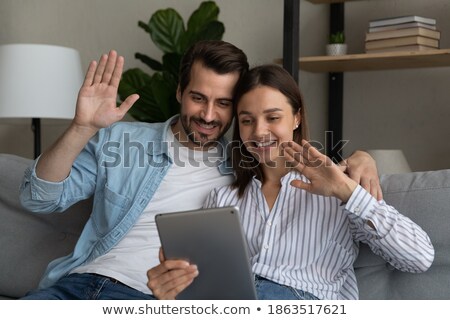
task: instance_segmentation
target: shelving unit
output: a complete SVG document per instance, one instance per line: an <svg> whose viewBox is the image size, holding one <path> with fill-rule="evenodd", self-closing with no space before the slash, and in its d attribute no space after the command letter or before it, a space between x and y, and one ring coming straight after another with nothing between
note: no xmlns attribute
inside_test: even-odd
<svg viewBox="0 0 450 320"><path fill-rule="evenodd" d="M304 57L299 59L299 68L306 71L313 72L343 72L356 71L379 70L414 68L422 68L435 67L450 66L450 49L435 49L437 50L417 51L412 51L385 53L354 54L339 56L326 56Z"/></svg>
<svg viewBox="0 0 450 320"><path fill-rule="evenodd" d="M343 72L402 69L411 68L425 68L450 66L450 49L435 49L437 50L376 53L371 53L351 54L339 56L322 56L300 57L298 61L299 69L310 72L315 72L328 73L329 84L328 121L328 130L332 135L331 139L327 138L327 143L326 150L328 155L338 161L341 157L341 147L343 123L343 87L344 83ZM306 0L315 4L330 4L330 34L339 31L344 31L344 2L363 1L361 0Z"/></svg>

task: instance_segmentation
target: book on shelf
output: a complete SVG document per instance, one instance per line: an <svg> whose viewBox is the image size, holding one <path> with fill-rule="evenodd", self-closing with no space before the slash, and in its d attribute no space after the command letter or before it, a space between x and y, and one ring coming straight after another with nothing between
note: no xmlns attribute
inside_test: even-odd
<svg viewBox="0 0 450 320"><path fill-rule="evenodd" d="M394 30L376 32L372 33L366 33L366 41L386 39L403 37L414 36L421 36L425 37L440 40L440 31L427 29L420 27L416 27L414 28L410 28Z"/></svg>
<svg viewBox="0 0 450 320"><path fill-rule="evenodd" d="M366 50L369 49L376 49L392 47L400 46L413 45L423 45L438 48L439 46L439 40L429 38L421 36L409 36L407 37L396 38L368 41L366 42L365 46Z"/></svg>
<svg viewBox="0 0 450 320"><path fill-rule="evenodd" d="M373 27L369 27L369 28L368 32L372 33L373 32L377 32L402 29L418 27L425 28L432 30L436 30L436 26L435 25L431 25L419 22L409 22L411 23L406 23L391 25L387 26Z"/></svg>
<svg viewBox="0 0 450 320"><path fill-rule="evenodd" d="M366 49L366 53L375 53L394 52L415 51L420 51L437 50L438 48L421 45L407 45L405 46L400 46L384 48L376 49Z"/></svg>
<svg viewBox="0 0 450 320"><path fill-rule="evenodd" d="M409 15L411 16L403 16L373 20L369 22L369 28L374 27L387 26L401 24L405 23L418 22L431 25L436 25L436 21L435 19L418 16L414 15Z"/></svg>

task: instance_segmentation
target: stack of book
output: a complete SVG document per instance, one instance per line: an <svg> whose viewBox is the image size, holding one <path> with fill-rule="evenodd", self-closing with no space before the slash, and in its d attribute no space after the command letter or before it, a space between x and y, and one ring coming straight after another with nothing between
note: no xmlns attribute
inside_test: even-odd
<svg viewBox="0 0 450 320"><path fill-rule="evenodd" d="M390 52L401 51L417 51L435 49L439 49L440 32L436 28L436 19L428 18L417 16L403 16L369 21L369 29L366 35L365 47L366 53Z"/></svg>

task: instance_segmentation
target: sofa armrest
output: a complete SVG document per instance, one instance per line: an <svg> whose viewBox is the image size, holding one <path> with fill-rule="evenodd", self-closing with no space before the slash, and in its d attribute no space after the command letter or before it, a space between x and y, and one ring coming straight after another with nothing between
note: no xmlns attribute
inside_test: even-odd
<svg viewBox="0 0 450 320"><path fill-rule="evenodd" d="M17 298L22 296L27 292L37 287L39 281L48 263L55 258L65 255L71 252L91 211L91 201L87 200L74 205L64 213L40 214L34 214L24 209L19 203L19 189L25 169L31 164L32 160L8 154L0 154L0 244L1 248L0 253L0 295L4 297Z"/></svg>

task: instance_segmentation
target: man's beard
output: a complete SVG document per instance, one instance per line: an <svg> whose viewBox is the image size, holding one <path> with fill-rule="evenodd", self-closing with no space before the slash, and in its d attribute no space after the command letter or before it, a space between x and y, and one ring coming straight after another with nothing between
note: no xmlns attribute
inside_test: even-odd
<svg viewBox="0 0 450 320"><path fill-rule="evenodd" d="M190 125L188 125L188 116L185 115L180 117L182 126L189 140L193 143L201 147L209 146L207 145L211 144L215 144L219 138L221 138L228 129L230 125L229 125L223 130L218 132L217 136L210 138L206 135L199 132L195 132ZM223 127L222 126L222 122L220 121L205 122L204 120L198 117L190 117L190 121L189 124L193 124L191 123L196 122L199 124L209 125L213 125L219 128Z"/></svg>

